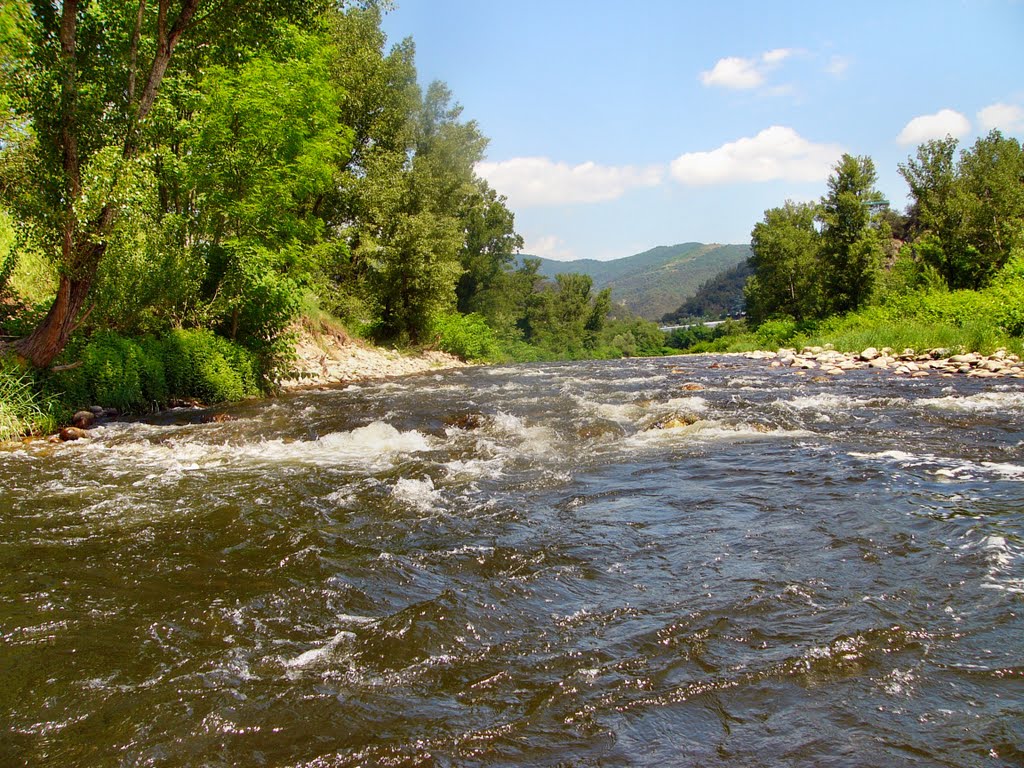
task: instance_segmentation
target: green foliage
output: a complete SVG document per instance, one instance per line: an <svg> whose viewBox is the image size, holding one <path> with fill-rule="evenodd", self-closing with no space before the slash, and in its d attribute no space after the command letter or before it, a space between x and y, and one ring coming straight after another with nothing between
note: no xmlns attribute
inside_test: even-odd
<svg viewBox="0 0 1024 768"><path fill-rule="evenodd" d="M777 349L791 344L799 331L799 326L796 321L785 319L766 321L756 328L755 334L760 348L767 349Z"/></svg>
<svg viewBox="0 0 1024 768"><path fill-rule="evenodd" d="M788 200L783 207L766 210L763 221L754 226L751 241L753 276L748 282L745 292L747 312L752 322L758 323L772 316L783 315L799 320L815 316L820 309L822 274L818 260L822 242L814 223L819 208L812 204L798 204Z"/></svg>
<svg viewBox="0 0 1024 768"><path fill-rule="evenodd" d="M51 433L57 428L61 411L59 404L54 398L41 394L33 373L8 357L0 357L0 442L15 439L24 435L35 435Z"/></svg>
<svg viewBox="0 0 1024 768"><path fill-rule="evenodd" d="M1014 248L1024 243L1024 151L1017 139L1004 137L999 131L993 131L955 158L957 142L954 138L927 142L918 147L916 156L899 165L899 171L908 184L914 202L909 212L915 251L921 259L939 271L951 290L983 288L1006 262Z"/></svg>
<svg viewBox="0 0 1024 768"><path fill-rule="evenodd" d="M492 361L500 358L500 348L497 338L482 316L475 314L464 315L454 312L434 318L431 327L439 349L469 361Z"/></svg>
<svg viewBox="0 0 1024 768"><path fill-rule="evenodd" d="M525 341L538 346L559 357L573 359L592 357L600 345L600 336L611 308L610 289L604 289L596 295L591 294L592 281L589 276L577 273L557 274L554 284L541 282L528 297L521 323ZM527 269L535 269L535 265L527 265Z"/></svg>
<svg viewBox="0 0 1024 768"><path fill-rule="evenodd" d="M658 356L665 353L667 337L656 323L638 318L614 320L602 330L600 345L606 351L601 357L631 357Z"/></svg>
<svg viewBox="0 0 1024 768"><path fill-rule="evenodd" d="M235 401L260 394L258 364L251 352L205 329L174 329L162 342L164 364L169 391L177 398L196 398L205 403L217 403Z"/></svg>
<svg viewBox="0 0 1024 768"><path fill-rule="evenodd" d="M15 248L16 240L16 234L12 217L4 210L0 208L0 296L6 292L8 282L13 272L17 262L17 252Z"/></svg>
<svg viewBox="0 0 1024 768"><path fill-rule="evenodd" d="M127 413L149 412L177 400L196 399L207 404L234 401L260 394L260 380L254 356L246 350L206 330L175 329L162 338L151 337L127 338L110 331L97 332L86 341L68 346L67 353L80 361L80 365L51 374L45 386L71 408L93 405L112 407Z"/></svg>
<svg viewBox="0 0 1024 768"><path fill-rule="evenodd" d="M835 167L828 181L828 194L821 200L818 216L822 226L820 258L821 262L824 305L829 312L842 313L864 306L871 297L883 255L883 233L871 226L872 220L869 204L881 201L883 197L874 187L877 177L873 161L868 157L855 157L845 153Z"/></svg>

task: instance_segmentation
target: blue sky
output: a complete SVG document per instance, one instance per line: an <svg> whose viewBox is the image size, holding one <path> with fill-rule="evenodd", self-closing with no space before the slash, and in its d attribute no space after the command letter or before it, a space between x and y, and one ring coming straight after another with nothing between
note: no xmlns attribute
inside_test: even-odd
<svg viewBox="0 0 1024 768"><path fill-rule="evenodd" d="M507 197L528 253L562 259L623 257L657 246L692 241L744 244L766 208L821 197L831 168L843 152L874 158L881 190L900 211L907 205L907 189L896 169L922 141L952 134L966 146L993 127L1024 138L1024 0L817 3L570 0L400 0L383 22L391 43L412 36L420 82L443 80L490 141L486 160L476 171Z"/></svg>

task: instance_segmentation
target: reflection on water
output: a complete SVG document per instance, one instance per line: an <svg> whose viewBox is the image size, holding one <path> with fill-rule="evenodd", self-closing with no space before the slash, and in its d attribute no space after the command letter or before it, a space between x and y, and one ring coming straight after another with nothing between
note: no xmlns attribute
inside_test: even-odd
<svg viewBox="0 0 1024 768"><path fill-rule="evenodd" d="M963 379L900 380L869 370L825 381L741 359L692 358L469 369L298 395L232 408L233 421L205 425L188 412L98 428L90 443L8 449L0 454L0 618L4 765L266 765L271 766L446 765L1018 765L1024 762L1024 534L1024 389L1006 380L994 385Z"/></svg>

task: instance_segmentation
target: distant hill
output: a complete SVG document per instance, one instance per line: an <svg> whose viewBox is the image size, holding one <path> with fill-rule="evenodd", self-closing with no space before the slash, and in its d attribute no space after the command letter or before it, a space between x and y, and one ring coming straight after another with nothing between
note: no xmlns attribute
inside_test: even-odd
<svg viewBox="0 0 1024 768"><path fill-rule="evenodd" d="M753 273L753 268L748 259L731 268L720 273L700 286L695 294L684 301L682 305L673 312L664 315L661 322L674 323L697 319L719 319L729 316L736 316L743 312L745 307L744 287L748 279Z"/></svg>
<svg viewBox="0 0 1024 768"><path fill-rule="evenodd" d="M719 274L747 260L751 254L749 245L704 244L692 242L670 246L660 246L632 256L606 261L590 259L559 261L541 258L540 274L551 277L559 273L582 273L591 276L596 290L611 287L613 300L627 306L631 311L644 318L657 321L667 314L675 312L687 298L694 295L699 287ZM529 257L523 254L520 259Z"/></svg>

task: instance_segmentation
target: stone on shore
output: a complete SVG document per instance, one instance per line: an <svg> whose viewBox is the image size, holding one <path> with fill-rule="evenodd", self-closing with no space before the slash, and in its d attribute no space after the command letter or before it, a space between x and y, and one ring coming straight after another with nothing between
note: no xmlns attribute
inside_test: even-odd
<svg viewBox="0 0 1024 768"><path fill-rule="evenodd" d="M945 377L967 375L977 378L1001 378L1005 377L1024 378L1024 367L1019 356L1001 349L987 356L976 352L951 354L948 349L936 348L917 353L913 348L905 348L898 355L889 347L881 349L869 347L858 353L840 353L830 347L806 346L798 353L793 349L781 348L775 353L746 353L747 358L768 360L771 368L790 368L796 376L816 368L829 375L837 375L844 372L863 369L888 370L895 374L915 378L924 378L934 373Z"/></svg>

